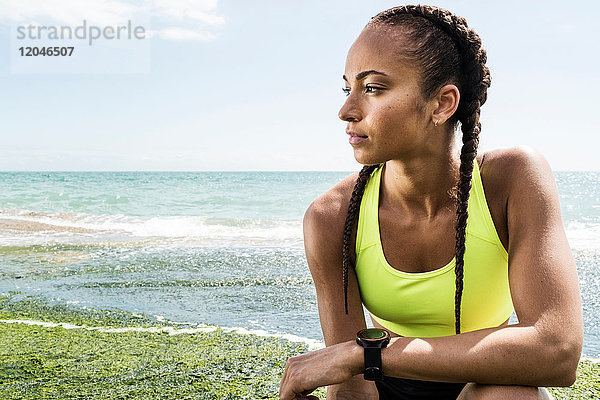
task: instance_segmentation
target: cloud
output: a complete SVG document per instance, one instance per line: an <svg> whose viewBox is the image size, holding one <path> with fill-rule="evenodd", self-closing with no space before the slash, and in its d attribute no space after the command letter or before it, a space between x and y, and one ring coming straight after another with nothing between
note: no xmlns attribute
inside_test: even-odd
<svg viewBox="0 0 600 400"><path fill-rule="evenodd" d="M202 1L192 0L153 0L156 15L182 20L186 19L214 27L222 26L225 22L224 18L216 14L217 5L217 1L207 0Z"/></svg>
<svg viewBox="0 0 600 400"><path fill-rule="evenodd" d="M215 39L220 28L224 27L225 21L223 17L217 14L217 0L154 0L152 15L164 26L155 30L160 38L168 40L188 40L207 41Z"/></svg>
<svg viewBox="0 0 600 400"><path fill-rule="evenodd" d="M155 36L167 40L190 40L205 41L215 39L225 23L225 19L217 13L217 0L63 0L0 0L0 24L5 25L28 23L45 24L79 25L85 19L90 24L96 24L104 26L113 25L121 25L129 20L145 22L147 26L152 19L152 26L147 30Z"/></svg>

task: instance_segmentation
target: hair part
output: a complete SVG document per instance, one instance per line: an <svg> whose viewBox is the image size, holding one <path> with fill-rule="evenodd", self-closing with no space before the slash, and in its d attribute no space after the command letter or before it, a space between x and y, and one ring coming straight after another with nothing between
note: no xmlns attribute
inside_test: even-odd
<svg viewBox="0 0 600 400"><path fill-rule="evenodd" d="M421 74L421 95L425 101L431 100L445 84L455 84L461 94L457 111L446 121L455 130L459 122L462 132L462 145L460 157L459 179L456 187L457 219L455 231L455 333L461 333L461 304L463 287L466 226L468 218L467 210L474 162L477 152L481 125L479 121L480 109L487 99L487 89L491 83L490 71L486 65L487 57L478 35L469 28L465 19L439 7L416 5L407 5L386 10L373 17L365 28L394 28L402 30L406 45L399 49L400 55L417 66ZM360 211L360 204L368 179L377 166L365 166L360 172L350 200L343 236L343 277L346 315L348 311L347 300L348 270L355 267L350 257L350 249L351 235Z"/></svg>

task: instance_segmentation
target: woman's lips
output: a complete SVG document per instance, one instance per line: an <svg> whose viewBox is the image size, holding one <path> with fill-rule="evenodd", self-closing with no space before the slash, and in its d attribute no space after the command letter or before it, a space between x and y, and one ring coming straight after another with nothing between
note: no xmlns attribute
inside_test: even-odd
<svg viewBox="0 0 600 400"><path fill-rule="evenodd" d="M349 136L349 143L352 145L357 145L367 140L368 138L368 136L364 135L359 135L358 133L352 132L347 132Z"/></svg>

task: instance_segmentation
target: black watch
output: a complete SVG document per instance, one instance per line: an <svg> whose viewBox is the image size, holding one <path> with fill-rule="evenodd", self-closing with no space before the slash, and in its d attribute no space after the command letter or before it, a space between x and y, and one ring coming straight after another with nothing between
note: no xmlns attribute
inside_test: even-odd
<svg viewBox="0 0 600 400"><path fill-rule="evenodd" d="M364 360L365 364L364 379L374 381L383 379L382 363L381 354L381 349L386 347L390 341L390 335L387 330L376 328L370 328L357 331L356 342L364 348Z"/></svg>

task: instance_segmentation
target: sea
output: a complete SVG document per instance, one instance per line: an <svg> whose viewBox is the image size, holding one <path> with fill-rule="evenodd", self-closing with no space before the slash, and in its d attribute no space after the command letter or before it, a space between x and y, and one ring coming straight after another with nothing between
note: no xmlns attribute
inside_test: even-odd
<svg viewBox="0 0 600 400"><path fill-rule="evenodd" d="M176 323L205 324L267 332L276 335L295 335L311 340L322 341L315 291L303 249L302 216L312 200L345 177L350 172L0 172L0 293L18 293L89 310L118 310L147 315ZM565 230L577 265L583 308L585 336L583 354L593 358L600 357L600 194L600 172L555 172Z"/></svg>

